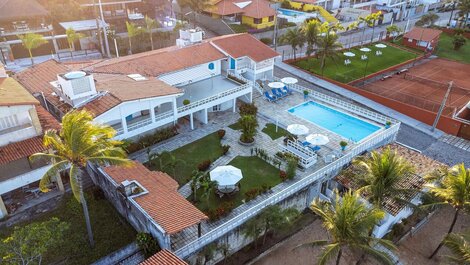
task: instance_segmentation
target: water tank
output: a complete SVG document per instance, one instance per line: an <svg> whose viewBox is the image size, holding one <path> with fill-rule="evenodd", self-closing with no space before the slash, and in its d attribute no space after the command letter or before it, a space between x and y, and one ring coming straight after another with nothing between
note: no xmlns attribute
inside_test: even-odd
<svg viewBox="0 0 470 265"><path fill-rule="evenodd" d="M86 73L82 71L74 71L64 74L64 76L65 78L70 80L72 79L76 79L81 78L87 75L86 74Z"/></svg>

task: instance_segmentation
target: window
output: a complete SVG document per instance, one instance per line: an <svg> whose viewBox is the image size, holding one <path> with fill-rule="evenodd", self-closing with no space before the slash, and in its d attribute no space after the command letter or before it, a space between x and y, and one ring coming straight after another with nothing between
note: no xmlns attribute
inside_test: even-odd
<svg viewBox="0 0 470 265"><path fill-rule="evenodd" d="M262 19L260 18L254 18L253 22L254 20L254 24L261 24L262 23Z"/></svg>
<svg viewBox="0 0 470 265"><path fill-rule="evenodd" d="M209 63L208 68L210 70L214 70L215 66L214 63Z"/></svg>
<svg viewBox="0 0 470 265"><path fill-rule="evenodd" d="M321 193L325 195L326 195L326 191L328 186L328 181L324 181L326 182L322 182L321 187Z"/></svg>
<svg viewBox="0 0 470 265"><path fill-rule="evenodd" d="M221 105L220 104L218 105L213 106L213 111L215 112L216 111L220 111L221 109Z"/></svg>
<svg viewBox="0 0 470 265"><path fill-rule="evenodd" d="M18 119L16 115L12 115L12 116L1 117L0 120L0 131L15 127L19 125Z"/></svg>
<svg viewBox="0 0 470 265"><path fill-rule="evenodd" d="M270 16L268 20L270 22L274 21L274 16Z"/></svg>

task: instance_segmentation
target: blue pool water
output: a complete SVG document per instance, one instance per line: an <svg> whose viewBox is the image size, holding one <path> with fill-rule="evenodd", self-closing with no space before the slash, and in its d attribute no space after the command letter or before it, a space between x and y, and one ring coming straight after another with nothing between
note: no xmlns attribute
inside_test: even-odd
<svg viewBox="0 0 470 265"><path fill-rule="evenodd" d="M283 15L290 16L298 16L307 15L305 14L307 13L303 12L292 10L279 8L278 11L282 13Z"/></svg>
<svg viewBox="0 0 470 265"><path fill-rule="evenodd" d="M336 110L315 102L310 101L287 110L292 114L309 121L328 130L338 134L347 139L357 142L361 141L361 140L380 129L381 128L370 123Z"/></svg>

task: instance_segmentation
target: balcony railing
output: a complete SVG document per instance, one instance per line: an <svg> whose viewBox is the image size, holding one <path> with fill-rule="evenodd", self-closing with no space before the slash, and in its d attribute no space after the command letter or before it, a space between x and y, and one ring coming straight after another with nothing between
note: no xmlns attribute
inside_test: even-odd
<svg viewBox="0 0 470 265"><path fill-rule="evenodd" d="M35 25L21 24L23 25L18 25L14 27L0 27L0 36L6 36L11 35L24 34L34 32L45 32L53 30L52 25L41 25L39 26Z"/></svg>
<svg viewBox="0 0 470 265"><path fill-rule="evenodd" d="M151 118L146 118L141 120L128 124L127 128L129 133L130 132L138 129L149 125L152 124ZM167 112L161 113L156 115L155 118L155 122L159 122L160 121L174 116L173 111L169 111ZM122 135L124 133L124 129L121 127L115 129L116 131L116 136Z"/></svg>

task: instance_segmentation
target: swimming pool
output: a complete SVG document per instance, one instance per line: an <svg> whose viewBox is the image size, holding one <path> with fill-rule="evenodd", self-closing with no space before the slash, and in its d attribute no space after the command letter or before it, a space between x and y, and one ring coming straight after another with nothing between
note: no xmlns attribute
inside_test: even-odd
<svg viewBox="0 0 470 265"><path fill-rule="evenodd" d="M316 13L310 13L293 10L280 8L277 10L280 12L279 17L285 18L286 19L290 22L298 23L302 23L305 19L309 18L313 18L317 16Z"/></svg>
<svg viewBox="0 0 470 265"><path fill-rule="evenodd" d="M335 133L340 135L345 138L353 141L358 142L376 131L380 130L380 127L342 112L312 101L310 101L287 110L292 114L306 120Z"/></svg>

